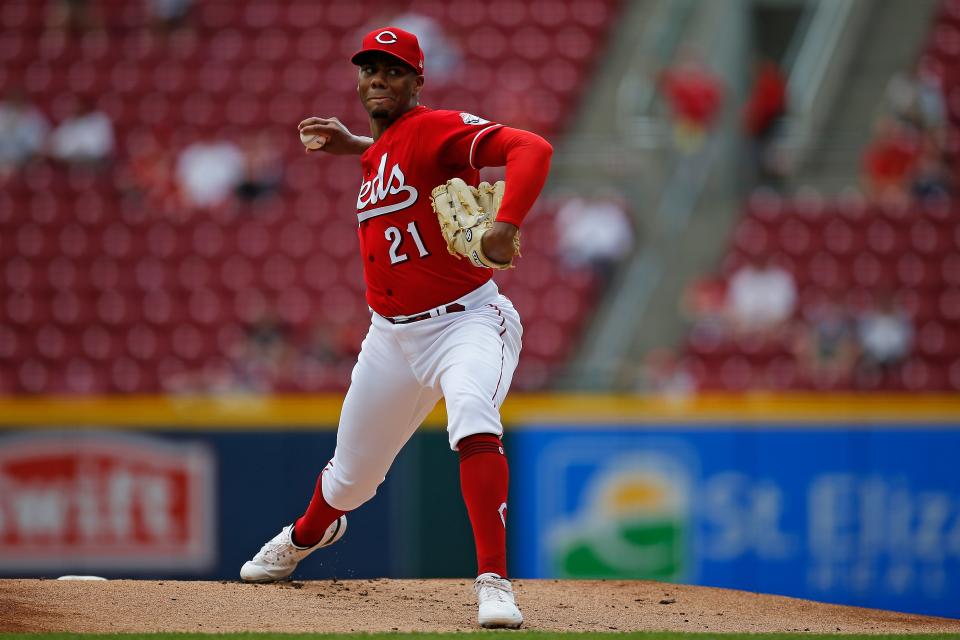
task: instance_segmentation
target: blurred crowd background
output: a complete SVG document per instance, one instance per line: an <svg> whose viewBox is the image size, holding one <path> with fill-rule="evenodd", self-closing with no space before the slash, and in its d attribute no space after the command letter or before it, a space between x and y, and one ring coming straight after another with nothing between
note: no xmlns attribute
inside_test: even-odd
<svg viewBox="0 0 960 640"><path fill-rule="evenodd" d="M496 278L525 318L524 354L515 384L518 389L597 389L686 395L709 390L960 390L960 219L954 198L960 107L960 2L748 1L655 3L608 0L321 2L302 0L5 0L0 6L0 393L7 395L317 391L345 389L367 321L352 217L357 161L305 155L293 129L307 115L337 116L358 133L367 130L348 57L362 33L376 25L396 24L419 34L427 55L425 105L466 111L542 134L558 149L553 175L527 226L520 268Z"/></svg>
<svg viewBox="0 0 960 640"><path fill-rule="evenodd" d="M4 88L0 125L3 321L0 325L0 393L182 393L340 390L346 386L368 318L353 219L358 160L305 157L294 127L308 115L338 116L356 132L367 133L367 121L355 95L356 71L348 58L365 30L394 23L420 34L429 59L426 105L465 109L552 137L564 130L617 9L614 2L549 3L537 7L506 3L486 8L467 3L382 3L127 1L49 1L0 4L0 83ZM546 197L530 223L522 272L503 283L525 306L529 338L522 387L544 388L552 371L572 355L605 280L632 246L630 216L616 190ZM602 220L602 229L587 243L578 238Z"/></svg>

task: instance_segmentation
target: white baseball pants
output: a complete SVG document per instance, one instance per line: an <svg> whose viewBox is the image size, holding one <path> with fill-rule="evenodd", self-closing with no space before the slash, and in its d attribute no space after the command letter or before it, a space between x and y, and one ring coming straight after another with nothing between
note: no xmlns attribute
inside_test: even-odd
<svg viewBox="0 0 960 640"><path fill-rule="evenodd" d="M322 474L322 492L327 503L338 510L351 511L373 497L398 453L442 396L446 401L449 443L455 451L461 438L480 433L503 434L499 408L507 394L520 355L522 328L519 316L510 301L490 281L455 302L463 305L466 310L405 324L393 324L374 312L340 414L335 455Z"/></svg>

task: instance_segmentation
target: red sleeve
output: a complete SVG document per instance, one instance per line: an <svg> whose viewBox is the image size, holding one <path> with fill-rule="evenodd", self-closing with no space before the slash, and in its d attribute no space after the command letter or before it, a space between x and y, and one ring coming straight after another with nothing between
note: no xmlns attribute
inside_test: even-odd
<svg viewBox="0 0 960 640"><path fill-rule="evenodd" d="M458 170L473 167L472 158L478 142L489 134L503 126L466 112L436 110L429 113L422 130L425 145L436 155L444 165Z"/></svg>
<svg viewBox="0 0 960 640"><path fill-rule="evenodd" d="M501 127L484 136L477 144L470 159L472 166L478 168L490 166L506 166L506 188L503 201L497 216L497 220L519 226L540 194L548 175L553 148L546 140L535 134L522 130L505 127Z"/></svg>

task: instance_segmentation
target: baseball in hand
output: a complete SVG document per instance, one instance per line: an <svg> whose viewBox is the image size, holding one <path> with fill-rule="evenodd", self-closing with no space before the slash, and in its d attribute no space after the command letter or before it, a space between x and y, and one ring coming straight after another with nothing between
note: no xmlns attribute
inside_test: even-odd
<svg viewBox="0 0 960 640"><path fill-rule="evenodd" d="M305 134L301 132L300 134L300 138L305 147L312 150L320 149L325 145L328 140L327 136L316 134Z"/></svg>

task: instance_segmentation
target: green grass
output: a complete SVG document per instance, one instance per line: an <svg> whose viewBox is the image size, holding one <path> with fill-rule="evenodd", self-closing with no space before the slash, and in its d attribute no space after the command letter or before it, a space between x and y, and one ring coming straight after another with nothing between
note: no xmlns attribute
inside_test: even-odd
<svg viewBox="0 0 960 640"><path fill-rule="evenodd" d="M888 635L791 633L764 633L760 634L728 633L631 632L591 633L587 632L565 633L529 631L483 631L478 629L475 633L484 635L513 636L523 636L524 640L586 640L594 636L616 636L616 640L626 639L647 640L708 640L716 637L725 640L782 640L799 638L821 640L902 640L908 637L916 637L925 640L960 640L960 634L910 634ZM341 633L321 634L243 633L214 633L98 634L41 633L27 634L0 634L0 640L64 640L80 638L84 640L213 640L217 638L244 640L371 640L423 637L432 640L463 640L464 633Z"/></svg>

